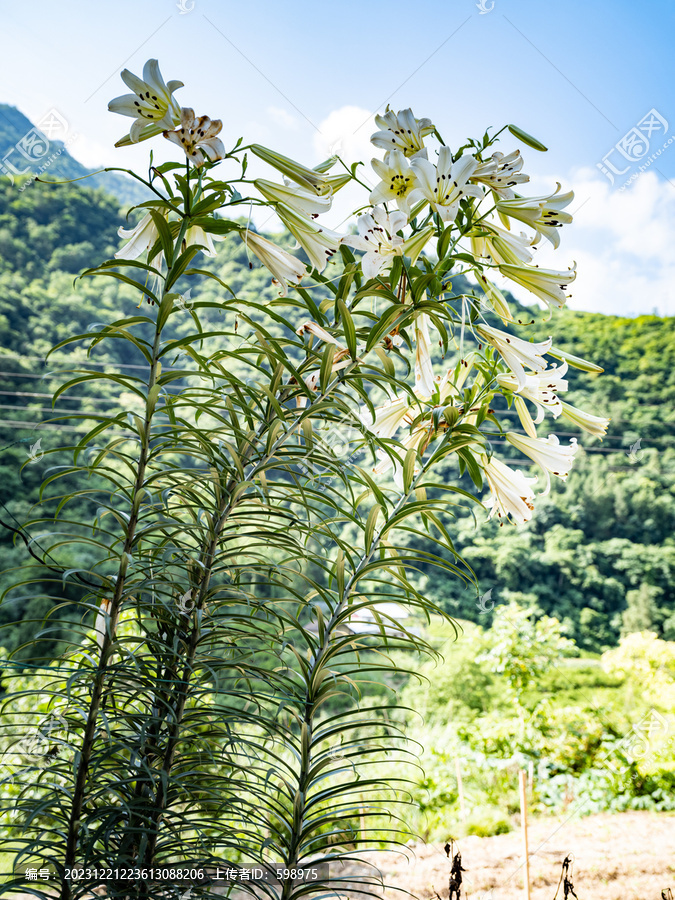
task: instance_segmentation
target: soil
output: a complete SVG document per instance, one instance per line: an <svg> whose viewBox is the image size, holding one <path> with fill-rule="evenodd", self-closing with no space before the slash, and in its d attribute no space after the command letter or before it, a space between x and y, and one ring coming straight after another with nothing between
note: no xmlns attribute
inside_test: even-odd
<svg viewBox="0 0 675 900"><path fill-rule="evenodd" d="M593 815L581 818L574 812L566 817L531 819L528 830L530 861L530 900L554 900L560 879L562 862L569 853L573 856L573 884L577 900L661 900L662 892L670 887L675 897L675 815L644 812ZM385 900L407 900L405 890L423 900L447 900L450 865L442 844L415 844L403 852L360 853L363 864L349 863L339 874L345 880L333 897L367 900L367 895L357 890L364 885L351 880L357 876L373 877L374 869L380 871L387 889L369 887L369 891ZM461 900L525 900L523 876L523 848L521 831L490 837L467 836L459 841L463 871ZM19 894L15 900L34 900L31 894ZM337 868L331 864L331 875L338 875ZM563 889L560 885L558 900L563 900Z"/></svg>
<svg viewBox="0 0 675 900"><path fill-rule="evenodd" d="M661 900L661 892L670 886L675 896L675 816L649 812L630 812L618 814L599 814L581 818L573 814L567 817L533 819L528 824L531 900L553 900L560 879L562 862L569 853L573 856L573 885L579 900ZM458 841L463 869L462 900L524 900L522 832L518 831L491 837L469 836ZM404 888L423 900L447 900L450 865L442 845L418 844L410 847L408 853L363 853L362 858L378 867L388 888L384 892L384 900L405 900ZM367 869L351 865L351 875ZM563 898L562 885L558 894L559 900ZM353 898L359 895L348 891Z"/></svg>

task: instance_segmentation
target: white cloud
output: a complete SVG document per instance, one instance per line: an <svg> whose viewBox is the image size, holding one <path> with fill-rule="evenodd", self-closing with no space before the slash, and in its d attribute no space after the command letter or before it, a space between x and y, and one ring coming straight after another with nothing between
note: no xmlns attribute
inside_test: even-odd
<svg viewBox="0 0 675 900"><path fill-rule="evenodd" d="M577 278L570 288L569 308L621 315L651 314L656 309L660 315L675 315L675 189L652 172L645 172L623 191L613 187L594 170L586 168L574 171L571 177L563 180L563 188L573 187L576 198L567 210L574 214L574 223L563 228L560 248L555 252L544 239L536 256L537 264L544 267L563 269L574 259L577 264ZM547 193L554 188L556 179L548 179L546 185L540 178L525 186L527 194ZM528 292L518 288L512 292L523 301L532 299Z"/></svg>
<svg viewBox="0 0 675 900"><path fill-rule="evenodd" d="M345 106L331 112L319 125L319 132L314 137L314 146L319 155L325 157L338 153L349 164L359 160L366 163L372 158L373 148L369 141L370 136L376 129L374 123L374 114L363 108L355 106Z"/></svg>
<svg viewBox="0 0 675 900"><path fill-rule="evenodd" d="M283 129L292 130L296 129L298 125L298 120L284 109L279 107L271 106L267 108L267 113L274 123Z"/></svg>
<svg viewBox="0 0 675 900"><path fill-rule="evenodd" d="M370 163L376 151L370 142L370 137L376 129L374 122L374 114L363 108L355 106L345 106L331 112L319 125L319 131L314 137L314 148L318 156L323 159L335 154L339 155L347 165L360 161L365 164L358 169L359 177L368 184L375 185ZM363 187L351 183L337 193L330 214L324 217L327 226L344 230L352 210L368 203L368 198ZM337 166L333 171L338 172Z"/></svg>

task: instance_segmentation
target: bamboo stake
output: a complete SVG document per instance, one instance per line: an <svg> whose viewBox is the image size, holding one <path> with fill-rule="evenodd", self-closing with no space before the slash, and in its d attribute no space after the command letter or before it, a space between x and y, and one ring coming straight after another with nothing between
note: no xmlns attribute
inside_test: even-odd
<svg viewBox="0 0 675 900"><path fill-rule="evenodd" d="M525 771L521 769L519 774L520 801L522 836L523 840L524 862L524 880L525 896L526 900L531 900L530 886L529 857L527 826L527 777Z"/></svg>
<svg viewBox="0 0 675 900"><path fill-rule="evenodd" d="M461 817L463 821L466 820L466 812L462 778L460 761L459 757L455 757L455 762L456 774L460 804Z"/></svg>

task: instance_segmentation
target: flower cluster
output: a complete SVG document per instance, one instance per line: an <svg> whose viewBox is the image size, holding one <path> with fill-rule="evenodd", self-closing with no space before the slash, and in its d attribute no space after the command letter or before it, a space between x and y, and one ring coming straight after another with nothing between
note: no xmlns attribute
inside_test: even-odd
<svg viewBox="0 0 675 900"><path fill-rule="evenodd" d="M335 156L313 169L257 143L245 148L282 176L279 180L243 178L259 195L242 201L271 207L305 254L308 264L251 228L235 225L247 249L270 271L283 296L311 273L318 279L335 254L357 252L361 278L377 292L378 286L396 296L404 323L381 338L378 348L404 355L406 346L414 350L415 385L403 396L393 396L362 419L364 427L384 441L392 441L392 452L381 451L375 472L393 469L396 482L402 484L402 455L415 450L418 468L430 443L450 434L458 421L474 435L464 448L490 488L489 515L523 524L533 516L535 481L488 453L486 436L479 428L487 418L498 426L498 435L542 469L548 491L551 475L566 479L578 448L576 439L564 447L553 433L541 438L537 430L547 414L565 419L594 436L603 437L609 420L579 410L561 400L569 364L594 373L602 369L552 347L552 338L533 342L490 324L496 315L506 327L516 324L505 295L492 280L495 274L528 290L549 317L567 302L566 290L575 277L575 263L562 271L537 267L532 261L542 238L558 249L561 228L573 220L567 208L575 196L558 188L551 194L527 198L517 193L529 180L519 148L507 154L492 150L497 135L470 142L457 151L445 143L430 119L417 119L411 110L387 111L377 118L372 144L383 153L370 161L374 176L354 233L339 233L319 221L331 208L335 193L350 182L365 183L356 177L356 167L331 174L339 159ZM125 70L121 76L134 93L112 100L110 110L135 118L128 134L117 143L121 146L159 135L181 147L190 166L200 170L228 157L219 136L223 123L178 106L172 95L182 82L163 80L155 59L145 65L142 79ZM118 258L134 259L146 252L155 266L162 267L162 216L171 225L167 208L150 210L134 229L119 232L129 242L117 253ZM346 365L351 353L320 325L307 322L298 333L335 345L334 372ZM198 245L210 256L220 235L191 220L183 235L184 246ZM433 353L437 340L448 345L448 327L460 361L441 375L434 372ZM504 397L517 414L523 431L502 431L491 403L498 394ZM478 292L454 297L448 278L458 273L471 278ZM421 305L444 304L445 324ZM305 387L316 391L318 371L305 377ZM478 349L466 352L465 341L473 340ZM425 142L432 134L439 144L434 149ZM513 135L528 137L509 125ZM433 254L424 253L433 240Z"/></svg>

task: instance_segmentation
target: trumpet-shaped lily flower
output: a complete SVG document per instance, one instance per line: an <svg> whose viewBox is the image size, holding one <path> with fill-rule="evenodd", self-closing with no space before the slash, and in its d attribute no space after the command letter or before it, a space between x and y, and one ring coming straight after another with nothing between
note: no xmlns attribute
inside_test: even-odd
<svg viewBox="0 0 675 900"><path fill-rule="evenodd" d="M102 649L107 632L110 619L110 613L112 605L112 598L103 598L100 605L96 618L94 629L98 646Z"/></svg>
<svg viewBox="0 0 675 900"><path fill-rule="evenodd" d="M423 138L435 131L435 127L428 118L416 119L410 108L395 113L387 108L386 114L375 116L375 122L379 130L372 135L370 139L374 145L385 150L399 150L409 157L418 153L424 149L424 143Z"/></svg>
<svg viewBox="0 0 675 900"><path fill-rule="evenodd" d="M202 251L205 255L212 258L216 256L216 250L214 245L214 241L221 241L225 240L225 235L220 235L209 233L199 226L192 226L188 228L185 239L185 246L199 245L203 248Z"/></svg>
<svg viewBox="0 0 675 900"><path fill-rule="evenodd" d="M499 198L508 199L515 197L512 187L518 184L530 181L529 175L523 174L521 170L524 162L519 149L506 156L500 152L494 153L490 159L479 164L470 179L473 183L482 183L492 190Z"/></svg>
<svg viewBox="0 0 675 900"><path fill-rule="evenodd" d="M497 264L511 264L517 266L531 262L533 256L531 251L532 241L524 234L516 235L503 229L491 222L482 222L470 237L473 255Z"/></svg>
<svg viewBox="0 0 675 900"><path fill-rule="evenodd" d="M374 207L370 213L359 216L357 223L358 234L344 236L341 242L366 253L361 263L365 279L372 279L396 257L404 254L404 238L396 233L403 229L407 223L407 216L398 210L388 214L380 207Z"/></svg>
<svg viewBox="0 0 675 900"><path fill-rule="evenodd" d="M118 228L118 235L128 242L114 255L118 259L137 259L152 248L159 239L159 231L150 213L147 213L133 229ZM225 239L225 235L212 235L199 226L192 226L186 231L185 240L185 246L197 245L201 246L205 255L211 257L216 257L214 241L221 241ZM148 263L154 261L158 268L162 267L164 255L161 250L153 257L148 259ZM167 211L161 211L164 216L168 216Z"/></svg>
<svg viewBox="0 0 675 900"><path fill-rule="evenodd" d="M172 93L183 86L182 82L174 80L164 83L157 59L150 59L145 63L142 79L125 68L121 74L122 80L134 93L121 96L110 101L108 109L112 112L131 117L135 119L130 128L129 134L118 141L115 146L123 146L155 136L170 128L175 127L180 121L181 110Z"/></svg>
<svg viewBox="0 0 675 900"><path fill-rule="evenodd" d="M550 367L539 373L526 376L524 385L520 386L515 375L507 373L498 374L496 380L501 388L516 393L532 402L537 408L536 425L543 421L546 411L549 411L555 419L562 413L562 403L556 394L568 390L568 382L564 377L568 367L564 362L562 365Z"/></svg>
<svg viewBox="0 0 675 900"><path fill-rule="evenodd" d="M207 116L195 117L194 111L189 108L182 108L180 127L174 131L164 131L163 136L183 149L188 159L199 167L208 159L212 162L223 158L225 154L224 144L217 136L222 128L222 120L212 120Z"/></svg>
<svg viewBox="0 0 675 900"><path fill-rule="evenodd" d="M505 276L528 290L546 303L551 311L554 307L563 308L568 298L565 292L567 287L576 277L576 263L566 271L543 269L536 266L527 266L507 264L500 264L499 269Z"/></svg>
<svg viewBox="0 0 675 900"><path fill-rule="evenodd" d="M542 355L551 349L552 337L543 342L529 342L487 325L480 325L475 328L477 333L496 349L514 374L520 390L526 386L526 375L524 367L526 366L534 372L543 372L548 364Z"/></svg>
<svg viewBox="0 0 675 900"><path fill-rule="evenodd" d="M562 416L574 424L594 436L602 438L606 433L610 420L609 418L596 416L579 409L565 402L562 402Z"/></svg>
<svg viewBox="0 0 675 900"><path fill-rule="evenodd" d="M561 445L556 435L551 433L545 440L512 432L506 432L506 439L513 446L532 459L544 471L547 481L546 494L550 488L550 474L553 474L565 481L573 464L578 447L576 438L570 439L570 445L566 447Z"/></svg>
<svg viewBox="0 0 675 900"><path fill-rule="evenodd" d="M331 256L335 253L343 236L322 226L300 214L294 209L284 203L277 203L276 212L300 245L305 250L313 268L320 272L324 269Z"/></svg>
<svg viewBox="0 0 675 900"><path fill-rule="evenodd" d="M476 158L468 155L461 157L453 163L451 149L443 145L439 151L438 162L435 166L427 159L416 157L410 162L419 182L419 192L439 215L444 222L454 221L459 208L459 201L466 196L480 197L484 195L480 186L468 184L468 180L478 165Z"/></svg>
<svg viewBox="0 0 675 900"><path fill-rule="evenodd" d="M117 235L127 242L122 248L115 253L115 258L133 260L137 259L147 251L158 241L159 233L156 225L150 213L147 213L134 228L127 229L120 227ZM163 257L161 250L155 257L147 259L149 264L154 258L160 268ZM166 216L167 212L161 211Z"/></svg>
<svg viewBox="0 0 675 900"><path fill-rule="evenodd" d="M330 210L333 198L329 195L318 195L314 189L309 189L293 184L279 184L262 179L258 179L254 183L256 187L267 200L276 203L280 202L305 215L315 217Z"/></svg>
<svg viewBox="0 0 675 900"><path fill-rule="evenodd" d="M300 284L302 278L306 273L306 266L289 253L255 232L248 230L244 232L240 232L240 236L246 245L272 274L274 282L280 286L282 296L286 296L288 291L288 282L295 284Z"/></svg>
<svg viewBox="0 0 675 900"><path fill-rule="evenodd" d="M391 150L385 154L384 161L376 158L372 159L372 166L381 180L371 193L369 197L370 203L374 206L390 200L396 201L398 208L408 216L410 215L410 198L418 183L416 173L411 167L404 153L400 150Z"/></svg>
<svg viewBox="0 0 675 900"><path fill-rule="evenodd" d="M430 349L429 324L429 317L422 313L417 316L414 323L414 330L416 346L415 361L415 391L420 397L429 398L437 387L435 381Z"/></svg>
<svg viewBox="0 0 675 900"><path fill-rule="evenodd" d="M559 247L560 240L559 230L563 224L570 224L573 220L572 215L563 211L574 198L574 192L570 191L560 195L561 186L558 182L556 191L551 195L540 197L527 198L517 196L511 199L501 199L497 201L496 208L502 219L514 218L532 227L537 233L535 244L542 236L546 237L555 248Z"/></svg>
<svg viewBox="0 0 675 900"><path fill-rule="evenodd" d="M484 291L485 297L489 305L505 324L514 320L506 299L501 290L492 282L481 273L474 269L474 274L478 282Z"/></svg>
<svg viewBox="0 0 675 900"><path fill-rule="evenodd" d="M384 438L391 438L399 428L405 425L409 425L414 421L415 415L411 407L411 400L408 396L385 403L374 410L374 416L367 409L360 417L364 427L377 436Z"/></svg>
<svg viewBox="0 0 675 900"><path fill-rule="evenodd" d="M534 492L532 486L536 482L536 478L529 478L519 470L514 470L494 456L489 461L483 456L481 463L491 493L485 504L490 510L489 519L496 515L500 519L507 520L511 519L517 524L523 524L531 519L534 508Z"/></svg>
<svg viewBox="0 0 675 900"><path fill-rule="evenodd" d="M433 225L404 239L397 233L406 225L407 217L398 210L388 214L380 207L374 207L370 213L360 216L357 222L358 235L345 235L340 242L365 252L362 262L363 275L368 279L376 277L382 269L389 265L395 256L409 256L413 262L415 261L433 233Z"/></svg>

